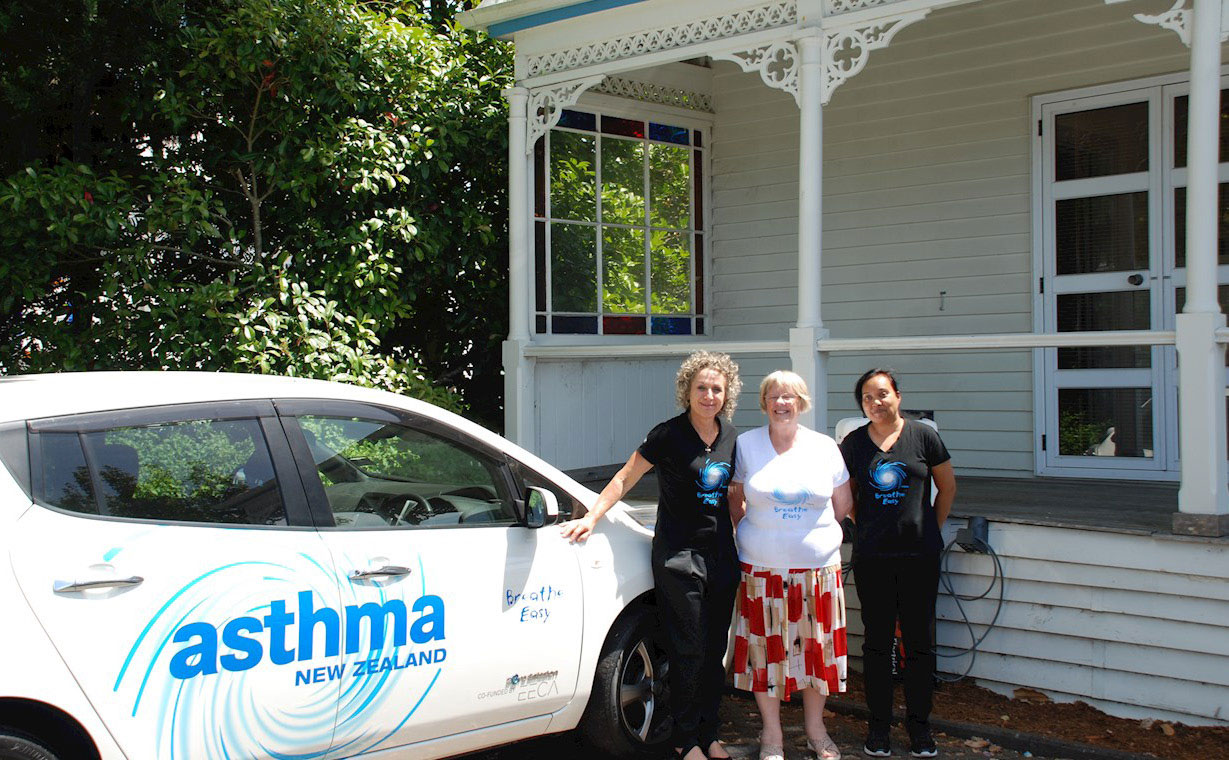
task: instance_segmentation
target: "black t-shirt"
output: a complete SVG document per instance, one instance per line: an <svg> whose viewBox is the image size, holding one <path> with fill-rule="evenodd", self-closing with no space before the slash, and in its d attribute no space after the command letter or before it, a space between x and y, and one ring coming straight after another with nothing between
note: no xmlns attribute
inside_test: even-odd
<svg viewBox="0 0 1229 760"><path fill-rule="evenodd" d="M951 459L937 432L925 424L914 420L907 420L891 451L884 452L869 438L869 424L849 433L840 446L851 476L857 484L857 502L855 550L857 557L915 557L936 554L942 551L943 543L935 511L931 502L931 469Z"/></svg>
<svg viewBox="0 0 1229 760"><path fill-rule="evenodd" d="M734 426L718 417L719 433L709 452L685 413L654 426L638 449L641 456L655 466L659 487L659 500L654 543L672 549L720 546L732 547L733 537L727 497L728 484L733 468L737 431Z"/></svg>

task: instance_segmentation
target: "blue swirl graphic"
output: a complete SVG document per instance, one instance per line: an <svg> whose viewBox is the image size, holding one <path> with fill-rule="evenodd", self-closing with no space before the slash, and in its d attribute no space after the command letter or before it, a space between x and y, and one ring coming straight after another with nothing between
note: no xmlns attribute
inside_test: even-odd
<svg viewBox="0 0 1229 760"><path fill-rule="evenodd" d="M730 465L724 462L715 462L706 459L705 465L701 469L696 483L703 491L710 492L718 490L724 486L730 477Z"/></svg>
<svg viewBox="0 0 1229 760"><path fill-rule="evenodd" d="M871 483L875 489L881 492L888 492L897 489L905 482L907 476L905 465L900 462L888 462L884 461L872 467L869 474Z"/></svg>
<svg viewBox="0 0 1229 760"><path fill-rule="evenodd" d="M112 691L153 727L156 756L170 758L228 758L258 755L287 760L345 757L384 746L421 707L447 667L385 669L354 676L357 659L404 662L412 647L395 645L390 634L375 648L355 655L325 656L318 650L315 657L281 665L272 663L266 645L260 666L242 670L214 669L184 679L167 671L172 655L184 647L172 637L185 623L198 621L213 626L218 638L223 623L238 614L258 617L270 608L270 599L285 599L293 609L298 594L307 592L317 605L341 610L348 606L397 600L409 605L429 590L422 556L417 557L419 582L411 585L395 581L358 585L306 552L286 555L281 562L249 561L222 562L191 577L173 591L148 620L137 623L129 651L117 653L117 671ZM298 684L296 673L314 667L329 670L329 679ZM343 554L336 559L345 567L362 564ZM291 648L299 643L292 627L286 633ZM220 639L214 645L219 655L231 650ZM295 700L285 700L287 683L292 683Z"/></svg>
<svg viewBox="0 0 1229 760"><path fill-rule="evenodd" d="M781 488L774 489L772 493L773 499L778 503L784 505L800 505L817 496L804 486L797 491L792 491Z"/></svg>

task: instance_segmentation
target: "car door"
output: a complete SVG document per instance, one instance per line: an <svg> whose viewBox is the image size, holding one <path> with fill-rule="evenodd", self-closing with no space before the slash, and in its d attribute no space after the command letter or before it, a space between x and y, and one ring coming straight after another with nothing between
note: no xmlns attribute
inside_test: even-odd
<svg viewBox="0 0 1229 760"><path fill-rule="evenodd" d="M340 684L329 680L327 653L336 635L326 620L339 608L339 589L325 545L311 523L301 483L270 401L189 405L38 420L28 423L35 504L17 521L11 561L21 589L62 658L128 758L221 758L308 755L331 747ZM301 624L312 619L326 622L317 626Z"/></svg>
<svg viewBox="0 0 1229 760"><path fill-rule="evenodd" d="M358 753L442 737L553 712L573 699L577 680L583 602L575 550L552 528L536 530L525 527L512 479L501 451L434 419L365 403L301 401L277 401L318 524L334 559L344 608L342 695L334 751Z"/></svg>

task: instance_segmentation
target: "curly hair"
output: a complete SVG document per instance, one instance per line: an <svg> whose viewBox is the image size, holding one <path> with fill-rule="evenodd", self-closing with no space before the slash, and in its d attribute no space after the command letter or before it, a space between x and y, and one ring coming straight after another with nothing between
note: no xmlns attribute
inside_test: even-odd
<svg viewBox="0 0 1229 760"><path fill-rule="evenodd" d="M742 386L738 366L727 353L696 351L689 355L680 366L676 378L676 403L685 411L689 409L689 398L691 385L697 373L706 369L712 369L722 374L726 381L726 391L723 406L720 413L728 419L732 418Z"/></svg>

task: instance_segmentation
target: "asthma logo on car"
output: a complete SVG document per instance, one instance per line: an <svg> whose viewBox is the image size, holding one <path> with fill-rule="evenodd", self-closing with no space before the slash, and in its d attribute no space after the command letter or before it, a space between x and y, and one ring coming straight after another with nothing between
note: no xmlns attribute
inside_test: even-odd
<svg viewBox="0 0 1229 760"><path fill-rule="evenodd" d="M319 759L347 757L378 749L412 719L454 659L446 647L446 600L430 591L420 557L415 581L357 586L305 553L280 562L250 561L221 565L199 575L170 596L138 632L117 674L112 691L131 705L131 714L155 732L158 757L226 758L256 756L301 756L304 751ZM339 554L340 566L360 566L357 561ZM349 596L336 603L339 588Z"/></svg>

